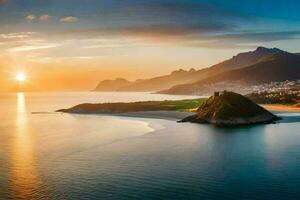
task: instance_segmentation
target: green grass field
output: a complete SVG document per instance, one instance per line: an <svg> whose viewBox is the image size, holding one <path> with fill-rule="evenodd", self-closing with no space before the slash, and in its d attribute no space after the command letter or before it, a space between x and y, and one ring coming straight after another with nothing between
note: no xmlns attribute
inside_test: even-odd
<svg viewBox="0 0 300 200"><path fill-rule="evenodd" d="M126 112L149 111L179 111L192 112L196 110L206 99L202 98L200 99L177 100L154 101L135 102L131 103L107 103L91 104L87 103L78 105L68 109L59 110L60 112L83 113L122 113Z"/></svg>

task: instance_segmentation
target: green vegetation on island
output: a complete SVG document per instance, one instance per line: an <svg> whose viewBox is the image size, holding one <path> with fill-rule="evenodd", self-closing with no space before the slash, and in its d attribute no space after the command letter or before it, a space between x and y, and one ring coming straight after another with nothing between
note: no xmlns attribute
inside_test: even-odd
<svg viewBox="0 0 300 200"><path fill-rule="evenodd" d="M128 103L100 103L94 104L88 103L80 104L71 108L58 110L58 112L77 113L124 113L128 112L149 111L180 111L191 112L196 110L206 99L201 97L200 99L178 100L153 101L136 102Z"/></svg>

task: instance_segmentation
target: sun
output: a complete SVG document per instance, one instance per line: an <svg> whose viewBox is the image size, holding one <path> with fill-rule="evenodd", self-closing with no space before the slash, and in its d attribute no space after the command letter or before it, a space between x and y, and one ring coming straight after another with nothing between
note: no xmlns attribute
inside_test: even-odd
<svg viewBox="0 0 300 200"><path fill-rule="evenodd" d="M20 82L24 82L26 79L26 74L24 72L20 72L16 74L15 79Z"/></svg>

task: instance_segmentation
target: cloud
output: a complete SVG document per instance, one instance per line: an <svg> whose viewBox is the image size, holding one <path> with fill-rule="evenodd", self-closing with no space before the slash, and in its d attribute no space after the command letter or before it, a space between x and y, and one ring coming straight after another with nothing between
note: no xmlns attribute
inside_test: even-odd
<svg viewBox="0 0 300 200"><path fill-rule="evenodd" d="M285 32L247 32L227 34L221 34L204 37L198 36L193 36L185 38L180 44L186 46L206 48L256 48L258 43L275 42L279 41L288 40L300 39L300 31L287 31Z"/></svg>
<svg viewBox="0 0 300 200"><path fill-rule="evenodd" d="M63 33L60 35L72 35L75 37L81 37L80 34L89 36L91 35L96 37L100 35L109 37L114 36L131 37L149 41L164 42L170 42L170 40L183 39L191 36L198 35L204 36L211 35L221 34L225 32L231 33L240 27L236 21L247 18L240 13L230 12L214 6L194 1L181 2L179 1L130 1L124 0L122 6L119 4L112 4L109 9L104 6L98 8L101 10L94 15L89 15L89 21L94 24L94 28L83 30L77 30ZM60 19L61 22L73 22L79 20L75 17L69 16ZM85 26L85 24L81 24L81 28Z"/></svg>
<svg viewBox="0 0 300 200"><path fill-rule="evenodd" d="M57 47L61 45L59 44L46 44L42 45L27 45L15 47L8 49L10 52L21 52L30 51L43 49L47 49Z"/></svg>
<svg viewBox="0 0 300 200"><path fill-rule="evenodd" d="M45 21L49 20L50 16L47 14L43 15L42 14L39 18L39 20L44 21Z"/></svg>
<svg viewBox="0 0 300 200"><path fill-rule="evenodd" d="M106 27L102 28L86 29L72 30L61 32L56 34L57 37L81 37L81 38L105 36L110 37L115 36L128 37L140 39L146 39L150 40L163 39L181 38L199 35L204 38L206 34L207 34L232 30L232 26L224 24L200 24L196 25L186 24L162 24L158 25L143 25L139 26L117 27Z"/></svg>
<svg viewBox="0 0 300 200"><path fill-rule="evenodd" d="M64 22L69 23L75 22L79 19L77 17L71 16L66 16L68 17L64 17L60 19L60 22Z"/></svg>
<svg viewBox="0 0 300 200"><path fill-rule="evenodd" d="M32 21L36 19L36 16L31 14L28 15L24 18L29 21Z"/></svg>
<svg viewBox="0 0 300 200"><path fill-rule="evenodd" d="M50 16L47 14L43 14L45 15L38 16L31 14L28 15L24 18L29 21L40 20L41 21L45 21L49 20Z"/></svg>
<svg viewBox="0 0 300 200"><path fill-rule="evenodd" d="M97 43L97 38L109 38L113 37L118 38L129 38L134 41L134 45L147 44L151 43L154 44L165 44L203 48L252 48L258 45L256 43L267 42L273 42L285 40L291 40L300 38L300 31L272 32L245 32L235 33L236 31L230 26L218 24L220 25L200 25L196 26L188 25L173 26L169 25L135 26L129 27L120 27L100 28L94 29L72 30L58 33L54 36L61 39L70 38L81 40L85 40L87 37L90 40L95 39L95 43L86 48L94 48L107 47L107 44ZM130 43L118 45L114 43L115 47L122 46L131 45ZM224 33L226 30L233 33Z"/></svg>
<svg viewBox="0 0 300 200"><path fill-rule="evenodd" d="M40 33L32 32L19 32L17 33L12 33L0 34L0 44L1 42L0 51L3 52L7 52L11 53L11 52L15 53L22 52L22 56L32 51L39 50L48 49L58 47L62 45L60 41L48 39L47 36Z"/></svg>
<svg viewBox="0 0 300 200"><path fill-rule="evenodd" d="M34 32L17 32L19 33L14 33L0 34L0 42L2 38L4 43L5 41L9 40L13 40L20 39L28 38L34 35L35 34L37 33Z"/></svg>
<svg viewBox="0 0 300 200"><path fill-rule="evenodd" d="M284 40L288 40L295 39L299 38L300 34L300 31L286 31L284 32L251 32L237 33L220 35L213 38L223 40L229 40L243 42L270 42Z"/></svg>
<svg viewBox="0 0 300 200"><path fill-rule="evenodd" d="M230 30L230 27L216 26L209 27L205 26L179 26L181 27L166 25L154 25L152 26L113 27L107 28L72 30L56 33L45 33L25 32L0 34L0 42L3 42L1 49L2 48L9 50L11 52L20 52L52 48L64 46L73 49L78 47L78 49L84 49L113 48L118 48L138 46L159 45L166 45L181 46L197 48L213 48L217 49L222 48L253 48L262 43L298 39L300 38L300 31L272 32L252 32L226 33L210 34L218 30Z"/></svg>

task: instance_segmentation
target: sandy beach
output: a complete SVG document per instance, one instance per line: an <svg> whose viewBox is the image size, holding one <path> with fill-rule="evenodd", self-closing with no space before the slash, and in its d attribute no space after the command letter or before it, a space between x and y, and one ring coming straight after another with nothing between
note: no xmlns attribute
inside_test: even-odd
<svg viewBox="0 0 300 200"><path fill-rule="evenodd" d="M182 119L191 115L194 113L190 112L170 111L142 111L138 112L136 112L120 113L115 115L122 116L134 117L147 118L153 118L162 119L177 120L175 121ZM275 104L263 104L259 106L261 106L271 112L289 112L293 113L298 112L300 113L300 107L291 106L287 105Z"/></svg>
<svg viewBox="0 0 300 200"><path fill-rule="evenodd" d="M187 117L193 115L193 112L170 111L139 111L137 112L116 113L109 113L111 114L105 113L98 113L96 114L105 115L123 116L127 117L148 118L161 119L165 119L175 121L177 121ZM293 113L298 112L300 113L300 107L276 104L261 104L260 106L264 107L266 109L271 112L275 112L279 113L282 112L289 112ZM78 114L90 114L88 113L75 113Z"/></svg>
<svg viewBox="0 0 300 200"><path fill-rule="evenodd" d="M113 114L113 115L130 117L147 118L165 119L177 121L194 114L192 112L188 112L172 111L141 111L139 112L133 112L123 113Z"/></svg>
<svg viewBox="0 0 300 200"><path fill-rule="evenodd" d="M292 106L288 105L274 104L262 104L259 106L261 106L270 111L271 112L300 112L300 107Z"/></svg>
<svg viewBox="0 0 300 200"><path fill-rule="evenodd" d="M119 113L114 115L121 116L133 117L144 118L153 118L160 119L175 120L177 121L194 114L190 112L170 111L139 111L141 112L137 112ZM261 106L268 110L268 111L278 113L283 113L287 112L292 113L300 113L300 107L291 106L287 105L275 104L263 104L259 106Z"/></svg>

